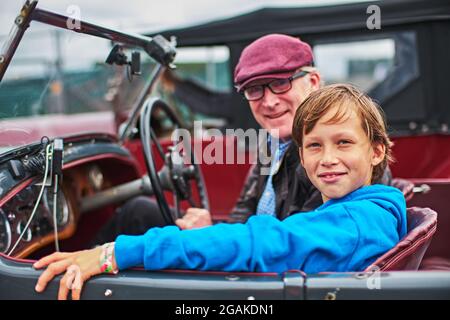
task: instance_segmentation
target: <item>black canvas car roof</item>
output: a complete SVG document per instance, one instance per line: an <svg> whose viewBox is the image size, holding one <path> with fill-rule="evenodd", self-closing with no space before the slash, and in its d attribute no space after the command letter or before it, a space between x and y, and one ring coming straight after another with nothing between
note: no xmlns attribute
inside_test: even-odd
<svg viewBox="0 0 450 320"><path fill-rule="evenodd" d="M366 10L368 6L374 4L379 6L381 10L383 27L395 26L428 21L448 20L450 16L450 2L446 0L390 0L315 7L290 7L280 8L270 7L261 9L245 14L230 18L182 28L166 30L159 32L168 38L172 35L177 36L178 46L217 45L235 42L250 41L265 34L274 33L300 34L305 35L317 33L362 29L366 30L366 21L367 17Z"/></svg>

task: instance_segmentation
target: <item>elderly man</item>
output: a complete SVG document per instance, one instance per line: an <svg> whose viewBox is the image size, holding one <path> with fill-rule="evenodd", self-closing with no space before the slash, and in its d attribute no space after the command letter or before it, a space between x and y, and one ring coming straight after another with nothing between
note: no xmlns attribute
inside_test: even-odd
<svg viewBox="0 0 450 320"><path fill-rule="evenodd" d="M293 119L297 108L311 92L320 88L321 77L314 65L313 53L310 46L298 38L280 34L271 34L262 37L253 42L244 49L234 72L234 80L236 88L248 101L252 114L261 127L269 131L273 129L278 130L278 137L269 137L260 144L260 153L269 147L273 138L280 138L280 143L272 156L272 160L267 166L259 162L253 167L247 179L236 205L229 216L229 222L244 222L253 214L267 214L275 216L281 220L293 213L307 211L314 209L322 204L320 193L310 182L299 160L298 151L291 139ZM130 201L120 209L116 217L101 233L109 235L98 238L98 243L112 241L119 234L142 234L150 227L164 224L159 216L157 205L146 198L141 197ZM197 228L212 224L211 214L206 210L197 208L189 208L182 219L177 219L176 224L183 229ZM390 174L387 170L380 183L390 184ZM269 170L270 174L261 174Z"/></svg>

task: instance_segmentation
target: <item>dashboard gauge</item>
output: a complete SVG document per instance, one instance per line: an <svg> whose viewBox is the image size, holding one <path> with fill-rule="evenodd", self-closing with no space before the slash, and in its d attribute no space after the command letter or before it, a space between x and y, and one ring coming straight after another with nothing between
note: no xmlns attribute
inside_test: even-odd
<svg viewBox="0 0 450 320"><path fill-rule="evenodd" d="M11 242L11 230L9 222L3 210L0 209L0 252L5 253L6 253L10 246Z"/></svg>
<svg viewBox="0 0 450 320"><path fill-rule="evenodd" d="M69 208L63 191L59 188L57 195L56 214L57 226L60 227L64 226L69 220ZM50 219L53 225L54 196L52 187L47 189L44 195L44 201L47 207L48 212Z"/></svg>
<svg viewBox="0 0 450 320"><path fill-rule="evenodd" d="M29 242L32 240L32 234L31 229L29 226L28 228L25 232L22 238L22 241ZM26 226L27 222L28 221L20 221L17 226L17 230L16 230L18 235L22 234L22 233Z"/></svg>

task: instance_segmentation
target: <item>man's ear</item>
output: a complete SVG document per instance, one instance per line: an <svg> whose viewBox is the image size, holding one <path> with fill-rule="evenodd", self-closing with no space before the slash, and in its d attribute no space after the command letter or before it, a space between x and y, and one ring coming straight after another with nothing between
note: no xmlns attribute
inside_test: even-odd
<svg viewBox="0 0 450 320"><path fill-rule="evenodd" d="M320 88L321 80L321 78L320 73L316 72L312 72L311 74L310 72L310 78L309 76L311 87L312 90L316 90Z"/></svg>
<svg viewBox="0 0 450 320"><path fill-rule="evenodd" d="M380 143L374 143L373 145L372 143L373 150L372 161L372 166L375 166L381 163L384 159L386 155L386 149L384 144Z"/></svg>

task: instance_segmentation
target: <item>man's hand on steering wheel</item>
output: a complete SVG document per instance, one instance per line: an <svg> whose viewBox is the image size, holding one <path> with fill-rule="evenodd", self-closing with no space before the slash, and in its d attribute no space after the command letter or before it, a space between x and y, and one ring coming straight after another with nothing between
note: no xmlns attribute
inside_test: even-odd
<svg viewBox="0 0 450 320"><path fill-rule="evenodd" d="M183 217L176 220L175 224L183 230L186 230L200 228L212 225L212 221L210 212L208 210L199 208L189 208Z"/></svg>

